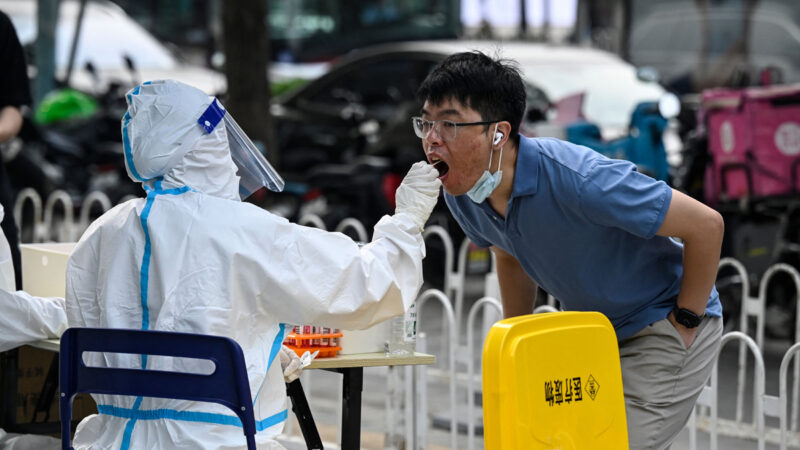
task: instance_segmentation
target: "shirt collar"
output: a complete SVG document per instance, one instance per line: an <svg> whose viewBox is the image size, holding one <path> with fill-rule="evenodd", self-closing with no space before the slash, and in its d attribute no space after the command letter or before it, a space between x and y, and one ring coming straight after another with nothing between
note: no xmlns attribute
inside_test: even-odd
<svg viewBox="0 0 800 450"><path fill-rule="evenodd" d="M538 145L534 139L520 135L520 142L517 153L517 158L515 166L514 179L511 198L520 196L536 194L538 188L539 162L540 155Z"/></svg>

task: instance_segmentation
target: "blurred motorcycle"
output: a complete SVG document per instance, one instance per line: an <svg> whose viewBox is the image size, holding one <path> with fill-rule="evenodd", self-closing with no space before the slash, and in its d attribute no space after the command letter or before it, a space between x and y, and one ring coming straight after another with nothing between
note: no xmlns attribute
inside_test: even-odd
<svg viewBox="0 0 800 450"><path fill-rule="evenodd" d="M638 104L632 113L627 135L617 139L607 141L602 138L600 128L595 124L582 119L565 125L565 136L568 141L591 148L598 152L611 158L628 160L637 165L639 171L660 180L669 182L671 176L663 138L669 119L676 117L680 111L680 102L674 94L667 93L657 102L643 102Z"/></svg>
<svg viewBox="0 0 800 450"><path fill-rule="evenodd" d="M675 186L697 199L713 207L723 215L725 226L722 255L732 257L742 263L746 269L752 297L759 295L759 284L771 266L777 263L786 263L795 268L800 268L800 204L798 200L800 164L800 125L797 119L800 115L800 84L790 85L771 85L734 89L712 89L704 91L699 97L696 128L689 133L684 150L683 163L678 169ZM796 314L797 294L793 279L783 272L771 279L766 289L766 331L770 336L784 338L792 337ZM739 275L721 273L716 285L724 301L723 312L735 320L741 306L740 296L741 282Z"/></svg>
<svg viewBox="0 0 800 450"><path fill-rule="evenodd" d="M20 135L2 148L3 158L14 190L32 186L44 199L57 188L66 191L72 198L74 204L79 204L83 197L93 191L103 191L114 204L127 195L140 195L140 188L130 181L125 171L120 126L120 120L125 110L124 94L127 89L127 83L111 82L104 91L90 94L64 87L55 90L45 97L32 117L25 117ZM91 63L87 63L87 71L96 75Z"/></svg>

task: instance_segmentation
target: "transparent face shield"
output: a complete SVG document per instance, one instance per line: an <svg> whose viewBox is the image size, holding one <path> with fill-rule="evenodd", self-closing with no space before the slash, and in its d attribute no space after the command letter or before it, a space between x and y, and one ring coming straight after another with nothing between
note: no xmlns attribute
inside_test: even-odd
<svg viewBox="0 0 800 450"><path fill-rule="evenodd" d="M274 192L282 192L285 182L244 132L215 97L212 102L197 122L202 126L206 133L210 133L221 121L226 129L232 159L238 169L236 174L240 177L239 186L240 198L244 200L263 186Z"/></svg>

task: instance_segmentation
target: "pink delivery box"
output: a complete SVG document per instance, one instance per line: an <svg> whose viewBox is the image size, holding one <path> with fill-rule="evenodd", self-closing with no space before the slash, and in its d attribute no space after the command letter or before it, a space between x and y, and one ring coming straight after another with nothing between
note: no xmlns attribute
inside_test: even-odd
<svg viewBox="0 0 800 450"><path fill-rule="evenodd" d="M705 181L706 201L712 203L722 200L739 198L747 195L764 197L790 194L799 190L798 173L800 162L800 84L780 86L748 88L744 90L713 90L704 92L701 107L701 115L705 118L708 133L709 149L712 161L707 168Z"/></svg>

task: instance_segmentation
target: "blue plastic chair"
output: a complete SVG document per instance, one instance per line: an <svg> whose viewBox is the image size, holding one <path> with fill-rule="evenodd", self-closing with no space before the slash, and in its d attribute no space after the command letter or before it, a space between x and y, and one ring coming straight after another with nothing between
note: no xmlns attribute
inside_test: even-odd
<svg viewBox="0 0 800 450"><path fill-rule="evenodd" d="M73 396L79 392L90 393L167 398L219 403L233 410L242 422L248 449L255 450L255 425L252 401L243 353L240 346L233 340L225 337L172 332L141 330L85 328L68 328L61 337L59 362L60 406L63 450L71 449L71 433L70 428ZM207 359L215 362L216 370L208 375L203 374L159 371L125 368L89 367L84 364L82 357L84 352L126 353Z"/></svg>

